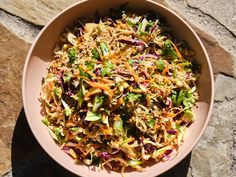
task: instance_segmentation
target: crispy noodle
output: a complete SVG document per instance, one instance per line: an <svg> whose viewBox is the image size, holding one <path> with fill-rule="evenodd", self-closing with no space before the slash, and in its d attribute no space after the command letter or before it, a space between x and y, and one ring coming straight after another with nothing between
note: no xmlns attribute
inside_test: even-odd
<svg viewBox="0 0 236 177"><path fill-rule="evenodd" d="M187 128L194 120L192 109L198 98L196 83L200 71L192 59L193 52L187 48L185 43L173 40L169 33L169 29L157 17L153 17L149 14L139 15L133 13L123 12L122 16L116 19L107 17L100 19L98 23L78 23L72 29L68 29L61 37L61 43L54 51L54 58L48 68L48 72L43 81L40 97L45 113L43 121L47 126L52 137L60 146L62 150L73 158L77 164L97 165L101 168L105 166L123 172L128 166L141 171L146 162L153 159L159 162L168 160L176 156L186 133Z"/></svg>

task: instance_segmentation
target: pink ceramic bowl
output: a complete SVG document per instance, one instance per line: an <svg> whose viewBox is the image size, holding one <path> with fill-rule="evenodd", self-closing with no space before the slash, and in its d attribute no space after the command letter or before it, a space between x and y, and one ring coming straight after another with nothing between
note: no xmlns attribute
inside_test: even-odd
<svg viewBox="0 0 236 177"><path fill-rule="evenodd" d="M91 170L86 166L78 165L75 164L73 159L60 150L59 146L55 143L49 134L46 126L42 124L41 119L42 119L40 103L38 99L40 91L42 78L46 73L47 63L51 61L52 52L55 46L56 42L58 42L59 36L66 28L72 24L79 18L94 16L95 11L98 10L100 14L105 14L110 7L117 8L121 4L129 2L129 6L135 11L140 11L149 9L159 13L163 17L166 19L167 23L173 30L174 36L181 40L186 41L190 48L196 53L195 58L202 67L201 75L198 84L200 94L200 98L197 104L198 108L195 110L196 120L189 129L184 142L179 151L179 154L172 160L154 164L146 168L146 170L142 172L133 171L124 173L126 177L133 177L137 176L142 177L147 177L156 176L166 171L174 166L183 159L186 155L190 153L202 135L208 123L212 109L214 89L213 82L213 75L212 70L208 56L204 47L198 36L188 24L176 14L160 4L147 0L85 0L71 6L60 13L45 26L33 44L28 54L25 64L23 75L23 100L26 116L31 129L34 135L40 144L51 157L66 169L80 176L93 177L101 176L106 177L120 177L122 174L112 171L109 172L105 170L99 172Z"/></svg>

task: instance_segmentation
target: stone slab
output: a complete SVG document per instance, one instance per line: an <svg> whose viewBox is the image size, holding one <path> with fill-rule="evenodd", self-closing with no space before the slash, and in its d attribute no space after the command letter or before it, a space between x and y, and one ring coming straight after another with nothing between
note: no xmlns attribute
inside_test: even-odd
<svg viewBox="0 0 236 177"><path fill-rule="evenodd" d="M21 80L23 67L25 58L30 45L17 37L12 33L8 30L0 23L0 29L1 33L0 40L0 50L1 48L0 57L0 113L1 111L0 118L0 162L0 176L5 172L10 169L11 141L15 123L22 106L21 91Z"/></svg>
<svg viewBox="0 0 236 177"><path fill-rule="evenodd" d="M206 130L201 139L193 151L190 166L188 177L234 177L231 175L236 173L236 169L232 169L235 163L233 158L235 158L236 150L233 146L234 138L234 132L236 120L236 98L232 95L236 94L230 91L233 90L231 83L235 83L235 79L219 74L216 78L216 100L220 99L223 102L215 102L214 105L213 114ZM228 100L224 98L231 97L232 99Z"/></svg>
<svg viewBox="0 0 236 177"><path fill-rule="evenodd" d="M198 8L189 6L186 0L165 0L165 5L175 12L188 22L195 30L200 36L203 41L210 56L210 59L212 59L213 67L215 73L224 73L236 77L236 44L235 35L226 28L222 23L218 21L212 16L205 13ZM228 1L218 0L221 4L223 9L224 4L228 4L225 6L234 6L234 2ZM200 6L202 5L201 1L196 1L194 2ZM232 14L233 12L229 12Z"/></svg>
<svg viewBox="0 0 236 177"><path fill-rule="evenodd" d="M236 1L234 0L229 0L225 1L219 0L187 0L188 5L189 5L192 7L200 9L202 12L209 15L225 26L225 27L235 35L236 35L236 10L235 12L236 6Z"/></svg>
<svg viewBox="0 0 236 177"><path fill-rule="evenodd" d="M235 98L236 98L236 79L222 75L217 75L215 83L215 101L222 101L231 100Z"/></svg>
<svg viewBox="0 0 236 177"><path fill-rule="evenodd" d="M74 3L80 1L78 0L68 0L64 1L60 0L1 0L0 3L0 9L2 9L12 14L20 17L24 19L37 25L44 25L52 18L58 13L65 8Z"/></svg>

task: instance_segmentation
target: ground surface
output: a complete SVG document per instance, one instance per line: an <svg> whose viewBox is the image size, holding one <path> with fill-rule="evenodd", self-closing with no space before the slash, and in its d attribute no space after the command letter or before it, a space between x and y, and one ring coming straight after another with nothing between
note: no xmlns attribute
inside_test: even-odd
<svg viewBox="0 0 236 177"><path fill-rule="evenodd" d="M200 141L191 154L178 165L160 177L236 177L236 9L236 1L234 0L169 0L156 0L174 11L188 21L198 34L203 42L207 50L211 60L215 77L215 89L216 87L214 110L209 125ZM32 42L44 25L56 14L62 9L77 1L75 0L0 0L0 7L0 82L0 175L4 177L29 177L34 176L39 177L43 176L48 177L70 177L74 176L55 163L40 147L34 138L26 122L24 112L22 108L21 87L21 78L24 61L29 48Z"/></svg>

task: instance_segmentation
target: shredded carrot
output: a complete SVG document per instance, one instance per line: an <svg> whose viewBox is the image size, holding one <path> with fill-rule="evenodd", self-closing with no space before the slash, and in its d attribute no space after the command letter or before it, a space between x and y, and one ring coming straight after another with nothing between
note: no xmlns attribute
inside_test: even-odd
<svg viewBox="0 0 236 177"><path fill-rule="evenodd" d="M173 46L176 51L178 58L182 59L183 57L179 50L178 51L178 47L172 42L171 42Z"/></svg>
<svg viewBox="0 0 236 177"><path fill-rule="evenodd" d="M167 64L162 72L162 75L164 75L169 72L169 68Z"/></svg>
<svg viewBox="0 0 236 177"><path fill-rule="evenodd" d="M82 65L79 66L87 73L93 77L96 77L96 73L95 75L94 73L90 71Z"/></svg>
<svg viewBox="0 0 236 177"><path fill-rule="evenodd" d="M84 95L84 100L88 100L89 97L93 95L101 92L102 91L98 88L92 87L92 89L91 87L85 96Z"/></svg>
<svg viewBox="0 0 236 177"><path fill-rule="evenodd" d="M120 97L118 100L117 104L111 109L111 113L112 112L117 109L122 105L124 101L123 97Z"/></svg>
<svg viewBox="0 0 236 177"><path fill-rule="evenodd" d="M127 68L134 78L135 82L138 83L139 82L139 78L136 74L132 67L130 66L128 62L126 62L124 63L126 68Z"/></svg>

